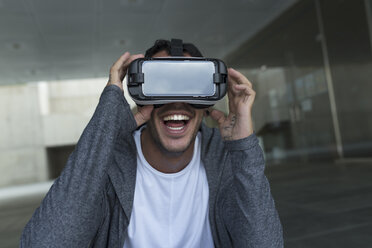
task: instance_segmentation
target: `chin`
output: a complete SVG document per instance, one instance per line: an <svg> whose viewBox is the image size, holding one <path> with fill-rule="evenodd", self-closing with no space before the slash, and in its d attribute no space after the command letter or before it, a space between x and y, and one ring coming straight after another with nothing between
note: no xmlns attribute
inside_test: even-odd
<svg viewBox="0 0 372 248"><path fill-rule="evenodd" d="M195 137L184 137L176 140L170 139L164 138L166 139L160 139L160 144L159 144L164 151L168 153L175 153L179 154L185 152L190 146L190 145L194 143Z"/></svg>
<svg viewBox="0 0 372 248"><path fill-rule="evenodd" d="M186 151L193 145L198 131L201 125L195 125L189 126L188 132L181 136L171 136L163 132L164 127L160 125L156 125L155 123L150 121L148 124L150 134L154 142L160 150L160 151L169 156L177 156L181 155Z"/></svg>

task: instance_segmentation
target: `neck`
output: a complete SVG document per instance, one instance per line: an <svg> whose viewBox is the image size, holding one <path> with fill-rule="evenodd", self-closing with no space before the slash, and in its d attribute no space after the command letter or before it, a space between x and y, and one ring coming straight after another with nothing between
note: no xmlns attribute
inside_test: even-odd
<svg viewBox="0 0 372 248"><path fill-rule="evenodd" d="M141 148L144 156L147 162L154 168L159 171L163 173L176 173L180 171L186 167L192 159L194 147L195 139L186 150L182 152L170 152L160 148L160 146L155 142L147 128L145 128L141 134Z"/></svg>

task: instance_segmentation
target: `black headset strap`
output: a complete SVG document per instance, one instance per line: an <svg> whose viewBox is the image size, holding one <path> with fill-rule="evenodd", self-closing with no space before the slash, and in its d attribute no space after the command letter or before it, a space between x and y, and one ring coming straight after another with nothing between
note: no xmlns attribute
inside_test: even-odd
<svg viewBox="0 0 372 248"><path fill-rule="evenodd" d="M173 56L183 56L183 41L180 39L171 39L171 48L170 55Z"/></svg>

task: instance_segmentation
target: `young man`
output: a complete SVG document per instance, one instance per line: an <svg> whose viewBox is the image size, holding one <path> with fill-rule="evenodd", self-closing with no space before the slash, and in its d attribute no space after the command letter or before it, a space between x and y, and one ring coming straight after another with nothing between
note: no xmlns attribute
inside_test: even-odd
<svg viewBox="0 0 372 248"><path fill-rule="evenodd" d="M134 116L124 97L122 82L129 64L135 59L144 55L124 53L111 68L109 80L93 116L83 133L62 174L56 181L24 230L21 239L21 247L227 247L283 247L283 241L281 225L264 171L264 160L256 137L253 132L251 112L255 94L248 79L234 69L228 69L229 83L228 93L229 101L229 116L217 110L209 110L211 117L219 123L219 129L211 129L202 124L202 119L208 110L195 108L183 102L163 105L157 108L144 105ZM146 57L160 57L169 56L170 42L161 40L146 52ZM184 44L184 56L202 56L197 48L190 44Z"/></svg>

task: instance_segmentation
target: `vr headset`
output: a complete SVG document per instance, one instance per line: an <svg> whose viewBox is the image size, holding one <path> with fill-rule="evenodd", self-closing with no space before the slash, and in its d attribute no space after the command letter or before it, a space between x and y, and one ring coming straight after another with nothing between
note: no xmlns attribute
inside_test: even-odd
<svg viewBox="0 0 372 248"><path fill-rule="evenodd" d="M227 69L225 64L221 60L209 58L191 57L183 57L182 40L175 40L173 39L171 43L171 57L153 58L142 58L134 60L128 67L127 78L127 85L129 94L135 103L140 106L145 105L153 105L157 106L168 103L177 102L183 102L188 103L197 108L205 108L213 105L226 94L227 84ZM174 46L178 46L178 52L175 57Z"/></svg>

